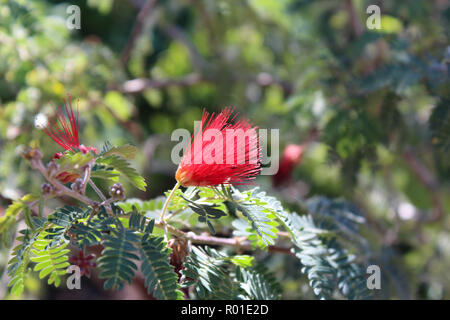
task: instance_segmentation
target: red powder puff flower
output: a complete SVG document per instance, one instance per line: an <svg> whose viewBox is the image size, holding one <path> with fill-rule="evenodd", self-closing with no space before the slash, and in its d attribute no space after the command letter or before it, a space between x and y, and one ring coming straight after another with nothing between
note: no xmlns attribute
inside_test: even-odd
<svg viewBox="0 0 450 320"><path fill-rule="evenodd" d="M284 150L282 155L278 172L272 176L272 181L274 186L278 186L290 180L292 172L296 165L300 163L301 159L304 149L301 145L289 144Z"/></svg>
<svg viewBox="0 0 450 320"><path fill-rule="evenodd" d="M50 125L45 126L43 130L46 134L52 138L55 142L66 150L76 151L74 150L78 148L81 152L86 153L92 150L97 154L97 149L90 146L86 147L79 144L78 131L78 109L75 117L73 110L70 95L68 93L69 109L66 101L64 98L65 110L65 115L61 107L58 106L57 119L57 123L50 118ZM59 158L62 156L60 153L56 153L54 158Z"/></svg>
<svg viewBox="0 0 450 320"><path fill-rule="evenodd" d="M211 116L204 110L202 117L202 123L198 132L192 136L191 142L186 149L176 173L176 179L182 186L214 186L222 184L246 184L252 181L260 172L260 150L257 129L247 120L241 120L231 123L235 118L235 116L231 117L233 110L232 108L227 108L217 115L212 114Z"/></svg>
<svg viewBox="0 0 450 320"><path fill-rule="evenodd" d="M68 94L68 105L64 98L64 104L65 114L62 108L58 106L56 121L50 119L48 123L43 127L43 131L55 142L66 150L74 151L78 150L85 154L92 150L95 154L99 151L94 147L88 146L87 147L79 143L78 133L79 129L78 122L78 111L74 115L70 94ZM73 182L81 176L77 173L62 172L57 177L57 179L64 183ZM55 153L52 159L58 159L62 157L63 153Z"/></svg>
<svg viewBox="0 0 450 320"><path fill-rule="evenodd" d="M69 257L69 262L79 267L81 275L85 275L90 278L90 269L88 268L94 268L97 266L95 262L91 261L95 258L95 254L90 254L86 256L85 256L83 251L79 251L78 255L73 255Z"/></svg>

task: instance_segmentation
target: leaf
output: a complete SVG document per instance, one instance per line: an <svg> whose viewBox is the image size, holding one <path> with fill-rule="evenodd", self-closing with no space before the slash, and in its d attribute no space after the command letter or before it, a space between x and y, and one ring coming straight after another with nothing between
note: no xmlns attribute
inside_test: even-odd
<svg viewBox="0 0 450 320"><path fill-rule="evenodd" d="M165 199L164 197L158 197L158 198L145 201L137 198L129 198L123 202L117 202L117 205L121 208L126 212L129 212L133 210L133 207L136 207L136 210L143 213L146 217L151 218L159 218L160 212L163 206Z"/></svg>
<svg viewBox="0 0 450 320"><path fill-rule="evenodd" d="M15 224L17 216L27 207L27 203L29 203L39 199L39 195L35 194L27 194L20 199L15 201L11 204L7 208L4 215L0 219L0 234L4 235L9 237L9 233L7 233L11 227Z"/></svg>
<svg viewBox="0 0 450 320"><path fill-rule="evenodd" d="M348 253L337 241L334 231L339 228L328 218L324 220L319 216L315 221L311 215L299 216L295 214L290 214L286 216L286 223L295 234L296 246L293 251L303 265L301 271L307 275L309 280L309 284L313 290L314 294L321 299L331 299L336 289L340 290L342 295L350 299L369 299L371 296L367 288L366 284L361 282L361 279L365 277L365 273L362 267L355 263Z"/></svg>
<svg viewBox="0 0 450 320"><path fill-rule="evenodd" d="M277 227L278 225L276 211L271 202L269 202L277 199L270 197L266 197L265 192L257 192L258 188L243 192L242 193L237 189L232 187L232 195L234 200L237 200L234 203L237 211L241 212L249 223L249 227L256 232L256 234L262 242L262 246L273 245L277 237L278 231Z"/></svg>
<svg viewBox="0 0 450 320"><path fill-rule="evenodd" d="M22 202L18 201L14 201L11 205L9 205L5 212L4 216L0 217L0 233L2 234L5 232L15 223L17 215L24 209L24 205Z"/></svg>
<svg viewBox="0 0 450 320"><path fill-rule="evenodd" d="M254 257L247 255L238 255L231 257L229 260L237 266L244 267L242 268L251 267L254 259Z"/></svg>
<svg viewBox="0 0 450 320"><path fill-rule="evenodd" d="M178 277L173 268L169 262L169 251L165 245L162 237L147 236L142 238L139 249L139 251L142 263L141 268L142 273L145 279L145 285L147 288L149 294L153 292L153 294L157 299L164 300L176 299L181 300L183 297L183 293L178 288Z"/></svg>
<svg viewBox="0 0 450 320"><path fill-rule="evenodd" d="M133 206L133 210L129 218L129 228L144 233L144 239L150 235L153 232L155 221L156 220L152 219L147 223L147 218L139 213L137 212L137 208Z"/></svg>
<svg viewBox="0 0 450 320"><path fill-rule="evenodd" d="M114 170L114 168L98 165L97 164L93 166L91 173L91 178L99 178L109 180L115 182L117 182L120 175L120 172Z"/></svg>
<svg viewBox="0 0 450 320"><path fill-rule="evenodd" d="M84 210L78 207L72 206L65 206L56 209L52 214L48 216L48 223L45 230L47 234L45 239L51 240L50 245L57 244L61 242L69 242L70 238L68 234L70 232L74 233L78 235L77 241L81 243L84 239L83 235L78 232L75 232L76 230L74 226L79 229L82 225L82 221L88 217L90 213L90 209ZM97 231L91 228L87 232L90 238L100 234Z"/></svg>
<svg viewBox="0 0 450 320"><path fill-rule="evenodd" d="M10 279L8 286L10 288L12 294L19 296L23 292L26 279L28 275L28 266L31 246L32 246L34 239L31 234L29 230L21 230L21 235L16 238L22 242L14 248L11 254L11 258L8 263L8 275Z"/></svg>
<svg viewBox="0 0 450 320"><path fill-rule="evenodd" d="M245 291L249 299L256 300L277 300L281 299L281 287L272 274L263 266L258 264L256 266L248 268L242 268L238 267L236 274L237 279L241 284L242 289Z"/></svg>
<svg viewBox="0 0 450 320"><path fill-rule="evenodd" d="M31 259L32 261L37 263L34 268L34 271L40 271L39 278L42 279L48 276L48 284L54 284L57 288L61 284L61 279L66 273L66 268L70 265L68 261L68 253L70 250L66 249L67 243L58 244L50 246L51 241L46 238L47 233L43 230L37 239L33 244L33 249L31 250L34 255Z"/></svg>
<svg viewBox="0 0 450 320"><path fill-rule="evenodd" d="M139 241L139 238L132 230L120 229L111 231L111 234L107 235L102 243L104 247L102 254L98 261L99 263L99 267L102 271L99 278L106 279L104 286L106 290L114 288L115 289L121 290L125 281L131 283L138 266L132 261L140 258L134 253L138 250L135 244Z"/></svg>
<svg viewBox="0 0 450 320"><path fill-rule="evenodd" d="M211 299L228 300L243 299L242 291L239 283L231 275L229 269L230 264L227 256L222 254L215 250L208 247L203 248L193 247L191 253L184 264L185 269L181 271L183 278L183 287L194 286L195 291L199 299Z"/></svg>
<svg viewBox="0 0 450 320"><path fill-rule="evenodd" d="M118 171L128 179L134 186L143 191L145 191L147 185L144 178L137 173L135 169L131 167L129 163L124 159L116 155L112 155L104 158L97 158L96 162L113 168Z"/></svg>
<svg viewBox="0 0 450 320"><path fill-rule="evenodd" d="M54 160L60 167L58 171L79 170L85 166L94 159L95 155L92 151L86 153L80 152L73 153L69 151L70 152L63 153L62 157Z"/></svg>
<svg viewBox="0 0 450 320"><path fill-rule="evenodd" d="M116 155L120 156L125 159L130 160L134 159L136 155L137 151L136 147L130 144L125 144L125 145L117 147L111 146L106 150L105 150L100 154L102 157L106 157L112 155Z"/></svg>

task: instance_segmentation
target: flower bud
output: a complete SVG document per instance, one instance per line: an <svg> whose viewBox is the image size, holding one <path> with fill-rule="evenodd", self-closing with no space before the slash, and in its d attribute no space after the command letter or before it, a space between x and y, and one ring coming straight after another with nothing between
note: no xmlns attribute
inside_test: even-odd
<svg viewBox="0 0 450 320"><path fill-rule="evenodd" d="M59 165L53 161L50 161L47 165L47 171L49 176L52 178L59 169Z"/></svg>
<svg viewBox="0 0 450 320"><path fill-rule="evenodd" d="M100 206L101 206L100 202L94 201L91 203L93 213L94 212L98 212L100 210Z"/></svg>
<svg viewBox="0 0 450 320"><path fill-rule="evenodd" d="M75 180L75 182L71 184L71 189L76 192L81 193L82 191L82 187L83 183L82 179L79 178Z"/></svg>
<svg viewBox="0 0 450 320"><path fill-rule="evenodd" d="M50 184L46 183L43 183L41 186L41 188L43 195L47 195L52 193L54 191L54 187Z"/></svg>
<svg viewBox="0 0 450 320"><path fill-rule="evenodd" d="M41 151L39 149L35 148L28 148L23 152L23 156L25 159L32 160L38 160L42 159L43 155Z"/></svg>
<svg viewBox="0 0 450 320"><path fill-rule="evenodd" d="M122 200L125 199L125 193L123 188L121 184L120 183L116 183L110 187L109 195L113 198Z"/></svg>
<svg viewBox="0 0 450 320"><path fill-rule="evenodd" d="M58 152L54 154L53 159L58 159L62 158L63 154L64 153Z"/></svg>

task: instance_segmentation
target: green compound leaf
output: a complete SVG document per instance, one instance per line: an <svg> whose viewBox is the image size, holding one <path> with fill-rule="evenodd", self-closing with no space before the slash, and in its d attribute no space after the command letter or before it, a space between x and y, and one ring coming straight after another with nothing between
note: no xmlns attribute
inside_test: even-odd
<svg viewBox="0 0 450 320"><path fill-rule="evenodd" d="M189 204L188 205L190 209L199 215L198 220L199 222L203 222L207 224L212 234L216 233L214 228L210 220L219 219L227 214L221 210L213 202L212 204L206 203L195 202L190 200L183 197Z"/></svg>
<svg viewBox="0 0 450 320"><path fill-rule="evenodd" d="M240 281L242 289L245 291L249 299L256 300L277 300L281 299L281 295L282 291L281 287L274 277L264 266L260 265L255 265L257 266L246 268L242 268L238 267L236 271L236 277L238 281Z"/></svg>
<svg viewBox="0 0 450 320"><path fill-rule="evenodd" d="M24 284L28 275L28 266L30 254L31 247L34 240L29 230L21 230L21 235L16 239L22 242L14 248L11 255L12 257L8 263L8 276L10 277L10 281L8 285L12 294L19 296L23 292L24 288Z"/></svg>
<svg viewBox="0 0 450 320"><path fill-rule="evenodd" d="M125 229L120 229L116 230L112 230L110 235L106 236L103 242L104 250L102 251L102 255L98 261L99 263L99 267L102 271L99 278L107 279L104 284L104 289L112 289L112 288L120 290L122 289L125 281L130 283L134 277L137 267L133 260L139 260L139 257L134 253L138 250L135 244L139 241L139 237L133 231Z"/></svg>
<svg viewBox="0 0 450 320"><path fill-rule="evenodd" d="M125 159L130 160L134 159L136 155L137 151L136 147L130 144L126 144L122 146L116 147L108 143L106 143L102 152L99 156L104 157L106 157L112 155L116 155L120 156Z"/></svg>
<svg viewBox="0 0 450 320"><path fill-rule="evenodd" d="M252 237L248 234L250 240L253 240L254 244L259 245L263 247L274 244L278 234L277 226L278 226L276 211L272 202L273 201L280 202L272 197L266 197L265 192L257 192L258 188L247 191L241 192L235 188L232 188L232 196L235 201L233 207L236 211L241 212L248 223L248 225L245 229L255 232L257 237ZM262 243L256 241L261 239Z"/></svg>
<svg viewBox="0 0 450 320"><path fill-rule="evenodd" d="M108 180L115 182L117 182L120 175L120 172L111 167L108 167L97 164L93 166L91 173L91 178L98 178Z"/></svg>
<svg viewBox="0 0 450 320"><path fill-rule="evenodd" d="M162 237L147 236L142 238L139 249L139 253L142 261L141 270L145 280L145 285L147 288L149 294L153 292L153 294L157 299L164 300L175 299L179 300L183 299L183 293L178 288L178 277L173 268L169 262L169 251L166 247Z"/></svg>
<svg viewBox="0 0 450 320"><path fill-rule="evenodd" d="M13 202L6 210L4 215L0 219L0 234L7 234L7 231L15 224L17 216L27 207L27 203L34 201L39 199L39 195L35 194L28 194L20 199Z"/></svg>
<svg viewBox="0 0 450 320"><path fill-rule="evenodd" d="M103 158L97 158L96 162L103 165L111 167L119 172L134 185L134 186L143 191L145 191L147 185L144 178L137 173L135 169L131 167L129 163L123 158L117 155L113 155Z"/></svg>
<svg viewBox="0 0 450 320"><path fill-rule="evenodd" d="M66 273L66 269L69 265L68 258L69 249L65 249L68 244L64 243L57 245L50 246L51 240L46 239L47 232L43 231L39 235L37 239L33 244L33 249L31 250L34 255L31 259L32 261L37 263L34 268L34 271L40 271L39 278L42 279L48 276L48 284L53 284L57 287L59 287L62 278Z"/></svg>
<svg viewBox="0 0 450 320"><path fill-rule="evenodd" d="M199 299L233 300L237 299L241 300L245 298L239 283L231 275L229 268L231 264L227 256L215 250L208 247L203 248L193 247L191 253L184 264L185 269L181 271L184 280L183 287L194 286L194 289Z"/></svg>
<svg viewBox="0 0 450 320"><path fill-rule="evenodd" d="M83 167L87 165L90 161L94 159L95 155L94 152L89 151L91 152L84 153L80 152L74 153L69 151L69 152L64 153L61 158L53 160L60 166L60 171L75 170L79 170Z"/></svg>

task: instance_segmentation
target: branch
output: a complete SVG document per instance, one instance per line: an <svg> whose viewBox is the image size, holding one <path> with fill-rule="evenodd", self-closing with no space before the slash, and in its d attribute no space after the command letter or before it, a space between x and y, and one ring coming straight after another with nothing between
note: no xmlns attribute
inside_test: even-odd
<svg viewBox="0 0 450 320"><path fill-rule="evenodd" d="M198 51L194 44L190 40L181 29L173 25L166 25L161 27L163 32L168 36L174 40L178 41L185 45L188 50L194 66L198 70L206 70L210 68L209 64Z"/></svg>
<svg viewBox="0 0 450 320"><path fill-rule="evenodd" d="M146 21L149 15L156 4L157 0L147 0L139 12L134 26L133 27L131 34L121 56L121 61L122 65L125 65L129 58L132 50L139 36L142 32Z"/></svg>
<svg viewBox="0 0 450 320"><path fill-rule="evenodd" d="M148 89L156 89L174 86L181 87L187 87L201 83L214 83L213 79L204 77L198 73L192 73L184 77L175 79L156 79L140 78L126 81L120 86L111 86L111 90L117 90L123 93L138 93ZM277 85L282 88L286 96L289 96L294 90L293 86L290 82L283 81L272 75L263 72L253 76L244 77L246 82L247 81L253 82L260 86L265 87L272 85ZM233 76L234 80L239 81L240 76L236 74Z"/></svg>
<svg viewBox="0 0 450 320"><path fill-rule="evenodd" d="M355 10L355 8L352 0L346 0L345 5L349 15L350 19L350 23L352 30L353 34L355 38L359 37L362 33L363 32L363 28Z"/></svg>
<svg viewBox="0 0 450 320"><path fill-rule="evenodd" d="M402 155L405 162L410 169L416 176L429 193L432 199L433 203L434 211L434 215L428 220L433 222L441 219L444 215L444 208L440 199L439 192L439 183L433 173L419 161L417 157L411 149L404 151Z"/></svg>
<svg viewBox="0 0 450 320"><path fill-rule="evenodd" d="M165 79L157 80L153 79L141 78L130 80L127 81L117 89L123 93L138 93L143 91L147 89L157 88L163 88L172 86L185 87L191 86L198 83L206 82L200 75L196 73L192 73L182 78L176 79Z"/></svg>
<svg viewBox="0 0 450 320"><path fill-rule="evenodd" d="M223 246L233 246L240 249L247 250L254 250L250 242L246 238L241 241L235 238L225 238L217 237L206 235L197 235L192 232L187 233L173 227L173 226L159 222L155 222L155 226L162 229L166 228L168 232L175 236L189 240L193 243ZM268 252L281 253L293 256L295 255L290 251L290 248L275 246L268 246Z"/></svg>
<svg viewBox="0 0 450 320"><path fill-rule="evenodd" d="M76 199L88 205L92 206L93 201L92 201L86 196L68 188L61 183L53 177L49 176L48 172L46 168L39 157L34 157L30 160L32 168L37 170L44 176L46 180L54 186L56 191L63 195L66 195Z"/></svg>

